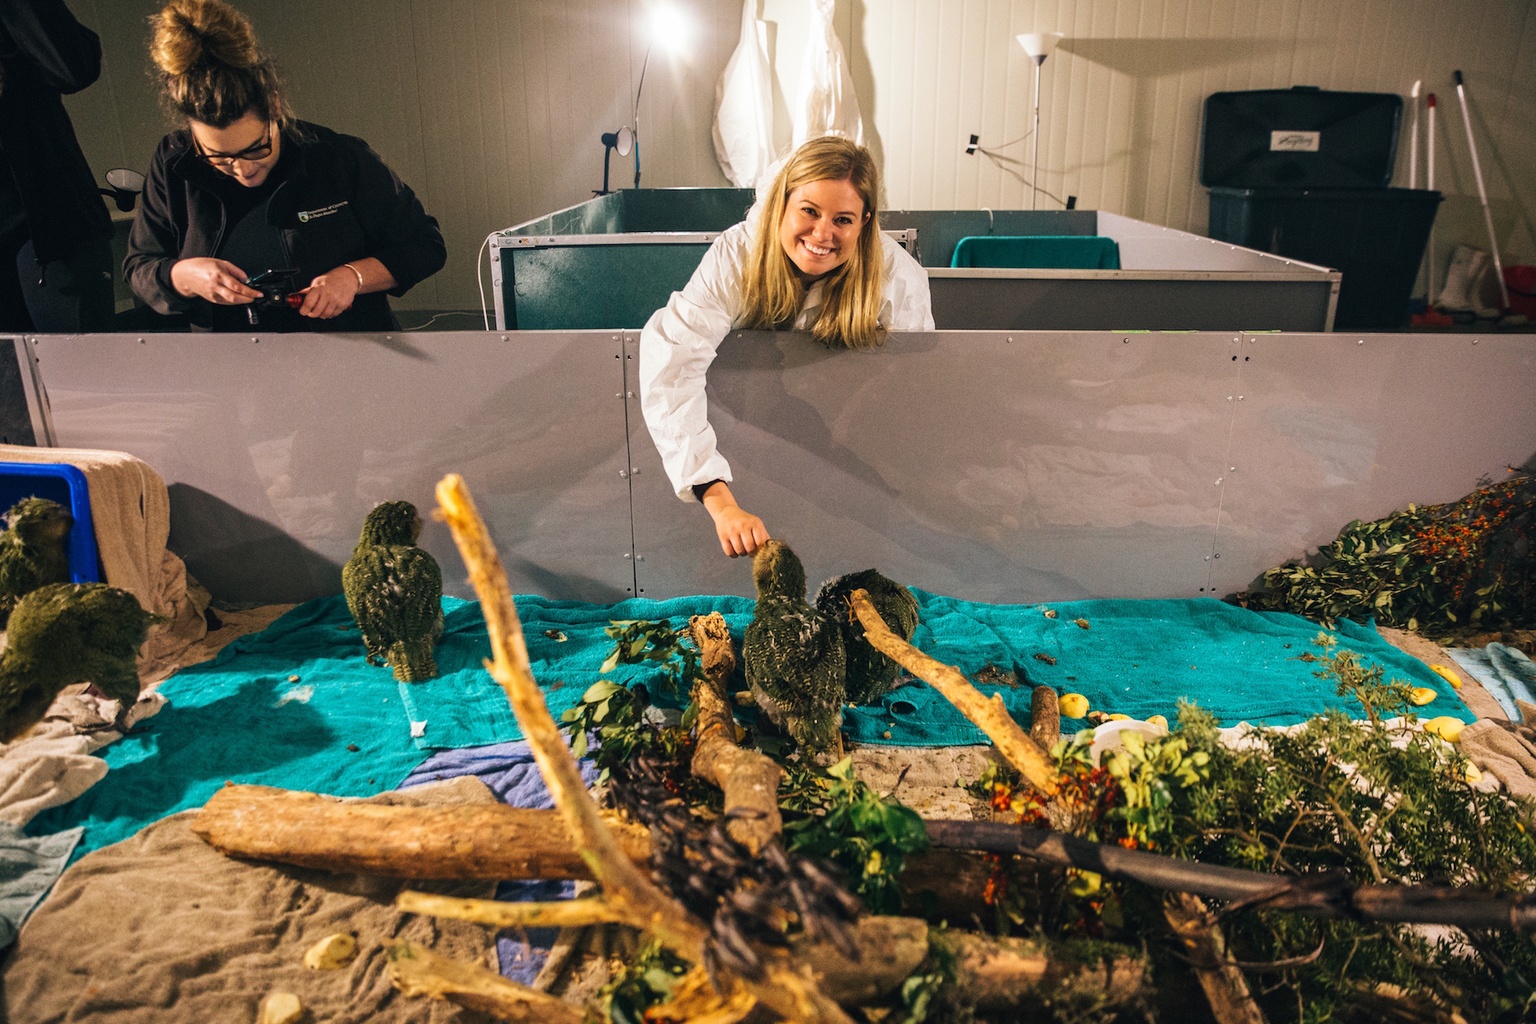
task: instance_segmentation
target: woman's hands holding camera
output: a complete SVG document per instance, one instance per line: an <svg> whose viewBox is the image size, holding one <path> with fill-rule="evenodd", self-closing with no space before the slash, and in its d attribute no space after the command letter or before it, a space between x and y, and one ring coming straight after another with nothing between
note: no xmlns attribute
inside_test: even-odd
<svg viewBox="0 0 1536 1024"><path fill-rule="evenodd" d="M179 294L187 298L200 297L215 304L226 305L248 304L260 298L263 293L245 284L247 275L238 267L228 261L211 257L196 257L180 260L172 264L170 272L171 284Z"/></svg>

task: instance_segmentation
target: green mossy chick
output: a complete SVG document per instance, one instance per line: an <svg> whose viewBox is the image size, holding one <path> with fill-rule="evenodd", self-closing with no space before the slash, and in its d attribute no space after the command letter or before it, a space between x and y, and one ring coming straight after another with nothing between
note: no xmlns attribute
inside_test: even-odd
<svg viewBox="0 0 1536 1024"><path fill-rule="evenodd" d="M398 681L421 682L437 675L433 649L443 630L441 571L434 557L416 545L422 524L414 505L405 501L379 503L366 517L359 542L343 569L342 580L347 604L360 630L369 664L388 664Z"/></svg>
<svg viewBox="0 0 1536 1024"><path fill-rule="evenodd" d="M140 686L136 658L151 625L164 619L144 611L132 593L100 583L71 584L47 584L23 596L10 613L7 649L0 658L0 742L10 742L42 718L55 697L67 686L87 681L104 695L119 702L116 729L126 732L126 715L139 698Z"/></svg>
<svg viewBox="0 0 1536 1024"><path fill-rule="evenodd" d="M71 513L57 502L37 497L28 497L17 502L6 514L8 527L0 536L0 628L4 627L19 598L45 584L70 582L67 539L73 520Z"/></svg>
<svg viewBox="0 0 1536 1024"><path fill-rule="evenodd" d="M912 592L873 569L839 576L823 584L815 597L816 608L837 622L842 633L846 655L846 699L850 703L863 705L876 701L893 688L901 668L888 657L875 649L865 638L865 631L852 612L848 597L857 589L868 591L871 603L892 632L904 640L910 641L919 622L919 606Z"/></svg>
<svg viewBox="0 0 1536 1024"><path fill-rule="evenodd" d="M840 729L845 692L845 657L842 635L834 621L807 602L804 567L790 548L772 539L759 548L752 563L757 600L753 618L745 632L743 647L744 676L757 704L772 722L789 733L807 757L824 766L834 763L842 757Z"/></svg>

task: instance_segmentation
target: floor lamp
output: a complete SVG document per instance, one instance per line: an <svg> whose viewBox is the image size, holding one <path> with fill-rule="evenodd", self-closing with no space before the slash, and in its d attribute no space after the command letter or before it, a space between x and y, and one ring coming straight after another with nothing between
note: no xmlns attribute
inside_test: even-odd
<svg viewBox="0 0 1536 1024"><path fill-rule="evenodd" d="M1031 133L1033 140L1030 170L1032 191L1030 210L1036 210L1039 189L1038 182L1038 150L1039 142L1041 66L1065 35L1059 32L1045 33L1027 33L1017 35L1016 39L1035 64L1034 76L1033 121Z"/></svg>

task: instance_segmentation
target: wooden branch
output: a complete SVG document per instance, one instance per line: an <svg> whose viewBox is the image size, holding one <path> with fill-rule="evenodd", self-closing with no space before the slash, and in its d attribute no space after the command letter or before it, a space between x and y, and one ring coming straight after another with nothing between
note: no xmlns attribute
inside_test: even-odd
<svg viewBox="0 0 1536 1024"><path fill-rule="evenodd" d="M1149 981L1145 961L1128 950L1096 960L1087 960L1079 953L1063 951L1056 943L1035 939L994 937L972 932L944 931L933 935L932 946L947 955L953 969L956 988L981 1011L998 1011L1017 1007L1024 1002L1056 1003L1075 997L1091 997L1105 1007L1128 1003L1141 993Z"/></svg>
<svg viewBox="0 0 1536 1024"><path fill-rule="evenodd" d="M547 902L509 902L487 899L456 898L403 889L397 896L396 907L402 911L463 920L501 928L520 927L570 927L610 923L623 923L626 919L600 899L582 899Z"/></svg>
<svg viewBox="0 0 1536 1024"><path fill-rule="evenodd" d="M677 901L659 888L628 857L601 816L583 782L578 767L533 678L518 616L501 562L462 478L451 473L436 486L442 516L451 530L481 602L494 658L485 666L505 691L550 793L584 859L604 891L604 899L631 924L649 932L678 955L701 964L710 932ZM817 988L806 967L769 965L762 982L743 981L755 998L790 1021L852 1023L845 1013Z"/></svg>
<svg viewBox="0 0 1536 1024"><path fill-rule="evenodd" d="M1224 937L1216 921L1199 897L1186 893L1174 893L1164 904L1165 917L1184 947L1218 1024L1267 1024L1265 1016L1253 998L1241 969L1228 960Z"/></svg>
<svg viewBox="0 0 1536 1024"><path fill-rule="evenodd" d="M1042 685L1034 688L1032 694L1030 735L1043 751L1050 752L1060 736L1060 715L1058 695L1052 687Z"/></svg>
<svg viewBox="0 0 1536 1024"><path fill-rule="evenodd" d="M727 685L736 664L728 629L722 615L716 611L707 616L694 616L690 621L690 632L700 651L704 679L695 684L692 697L697 713L697 745L691 764L693 775L714 783L723 791L727 833L755 855L783 830L777 794L783 770L773 760L760 753L742 749L735 740L735 723L727 693ZM732 817L732 812L746 812Z"/></svg>
<svg viewBox="0 0 1536 1024"><path fill-rule="evenodd" d="M1029 784L1046 796L1054 796L1058 789L1055 768L1049 756L1009 715L999 694L987 699L956 669L925 654L890 631L863 590L855 590L850 597L852 608L866 631L866 638L872 646L936 689L992 741L999 754L1017 769Z"/></svg>
<svg viewBox="0 0 1536 1024"><path fill-rule="evenodd" d="M388 948L388 972L391 982L405 995L444 1000L516 1024L582 1024L584 1017L578 1009L557 998L512 982L485 968L440 956L417 944L402 941Z"/></svg>
<svg viewBox="0 0 1536 1024"><path fill-rule="evenodd" d="M653 932L667 946L690 960L700 961L708 932L704 925L691 916L681 904L658 888L622 849L588 793L576 761L533 678L521 626L501 562L462 478L452 473L439 482L436 494L446 521L463 557L486 620L493 658L485 667L505 691L553 800L581 854L604 891L605 899L630 922Z"/></svg>
<svg viewBox="0 0 1536 1024"><path fill-rule="evenodd" d="M592 877L590 870L575 849L570 832L556 812L493 804L428 807L373 804L263 786L227 785L215 793L195 819L192 830L221 853L343 873L362 873L414 879L568 879ZM651 845L646 829L611 820L607 825L630 861L647 863Z"/></svg>

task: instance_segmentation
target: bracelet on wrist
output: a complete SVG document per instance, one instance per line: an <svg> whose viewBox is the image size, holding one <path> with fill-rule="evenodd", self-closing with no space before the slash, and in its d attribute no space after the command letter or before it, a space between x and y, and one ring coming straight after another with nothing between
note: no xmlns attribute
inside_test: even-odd
<svg viewBox="0 0 1536 1024"><path fill-rule="evenodd" d="M358 291L361 292L364 286L364 279L360 270L350 262L341 265L351 270L356 275L358 284Z"/></svg>

